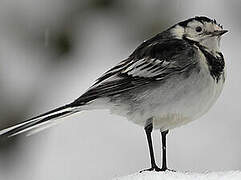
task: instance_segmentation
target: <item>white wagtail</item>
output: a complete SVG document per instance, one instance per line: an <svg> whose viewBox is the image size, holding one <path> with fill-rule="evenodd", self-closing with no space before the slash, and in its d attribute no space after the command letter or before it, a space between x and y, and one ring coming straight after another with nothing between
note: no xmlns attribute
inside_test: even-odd
<svg viewBox="0 0 241 180"><path fill-rule="evenodd" d="M145 41L139 46L134 51L128 58L122 61L102 75L85 93L71 103L35 117L16 125L0 131L0 135L11 137L26 132L31 132L50 124L55 123L57 119L85 110L105 108L112 112L123 116L135 123L144 127L148 141L151 163L151 168L146 170L164 171L167 170L166 155L166 136L169 130L185 124L198 118L209 110L221 93L225 79L225 65L224 58L220 50L220 42L221 36L228 31L223 29L222 26L214 20L202 16L192 18L178 23L168 29ZM159 168L156 164L154 156L151 135L153 128L160 130L162 137L162 151L163 155L162 168Z"/></svg>

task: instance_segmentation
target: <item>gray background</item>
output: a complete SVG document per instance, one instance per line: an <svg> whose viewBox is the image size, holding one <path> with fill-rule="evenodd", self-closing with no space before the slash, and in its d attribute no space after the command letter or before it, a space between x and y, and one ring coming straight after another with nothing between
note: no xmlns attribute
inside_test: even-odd
<svg viewBox="0 0 241 180"><path fill-rule="evenodd" d="M224 90L214 107L204 116L197 121L183 127L173 130L168 136L168 159L170 168L180 171L194 171L198 172L211 171L236 170L241 169L241 137L240 102L241 76L240 68L241 62L240 11L241 5L240 1L232 0L204 0L200 1L186 0L172 0L168 1L154 0L44 0L0 0L0 7L0 127L3 128L43 112L74 100L90 86L96 78L109 68L128 56L139 43L179 21L198 15L204 15L214 18L230 31L222 40L222 50L226 59L228 75ZM145 135L142 128L128 122L125 118L109 114L108 111L92 111L78 114L66 119L64 123L33 136L27 137L22 136L8 140L1 140L0 151L0 179L9 180L21 179L48 180L56 179L61 180L69 179L74 180L84 179L89 180L96 179L103 180L136 172L149 166L149 158ZM154 140L157 160L160 165L160 151L159 132L154 132Z"/></svg>

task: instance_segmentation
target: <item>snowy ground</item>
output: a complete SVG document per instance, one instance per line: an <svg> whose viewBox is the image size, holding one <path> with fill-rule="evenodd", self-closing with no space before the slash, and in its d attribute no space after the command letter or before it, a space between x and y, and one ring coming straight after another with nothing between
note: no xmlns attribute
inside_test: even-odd
<svg viewBox="0 0 241 180"><path fill-rule="evenodd" d="M239 171L230 171L226 172L220 172L202 173L203 174L196 173L192 173L186 172L188 173L176 172L151 172L137 173L123 177L115 178L112 180L240 180L241 178L241 172Z"/></svg>

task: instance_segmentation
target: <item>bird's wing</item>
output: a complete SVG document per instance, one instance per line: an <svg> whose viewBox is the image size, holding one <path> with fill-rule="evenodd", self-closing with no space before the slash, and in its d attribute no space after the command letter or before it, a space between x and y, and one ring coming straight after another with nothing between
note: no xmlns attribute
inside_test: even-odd
<svg viewBox="0 0 241 180"><path fill-rule="evenodd" d="M160 42L147 43L145 42L137 48L129 58L121 62L101 76L94 85L89 88L84 94L72 103L76 106L84 104L100 97L107 97L119 94L139 87L147 84L154 81L159 81L164 80L173 75L179 73L188 72L196 65L197 61L195 57L197 49L186 41L177 39L173 39Z"/></svg>

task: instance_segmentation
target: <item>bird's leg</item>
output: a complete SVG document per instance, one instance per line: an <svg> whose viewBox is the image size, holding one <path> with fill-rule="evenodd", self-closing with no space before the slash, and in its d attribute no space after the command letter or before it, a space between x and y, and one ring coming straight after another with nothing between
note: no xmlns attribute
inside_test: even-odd
<svg viewBox="0 0 241 180"><path fill-rule="evenodd" d="M167 168L167 164L166 149L166 135L168 134L169 130L164 131L163 132L161 131L162 146L162 166L161 171L165 171L167 170L175 172L174 170L171 170Z"/></svg>
<svg viewBox="0 0 241 180"><path fill-rule="evenodd" d="M162 166L161 170L164 171L168 170L167 169L167 165L166 150L166 135L168 134L168 130L161 132L162 146Z"/></svg>
<svg viewBox="0 0 241 180"><path fill-rule="evenodd" d="M144 170L143 170L139 172L148 171L161 171L161 170L156 164L154 154L152 142L152 138L151 135L153 128L153 124L151 123L149 124L145 127L145 131L147 138L149 149L150 156L151 162L151 168Z"/></svg>

